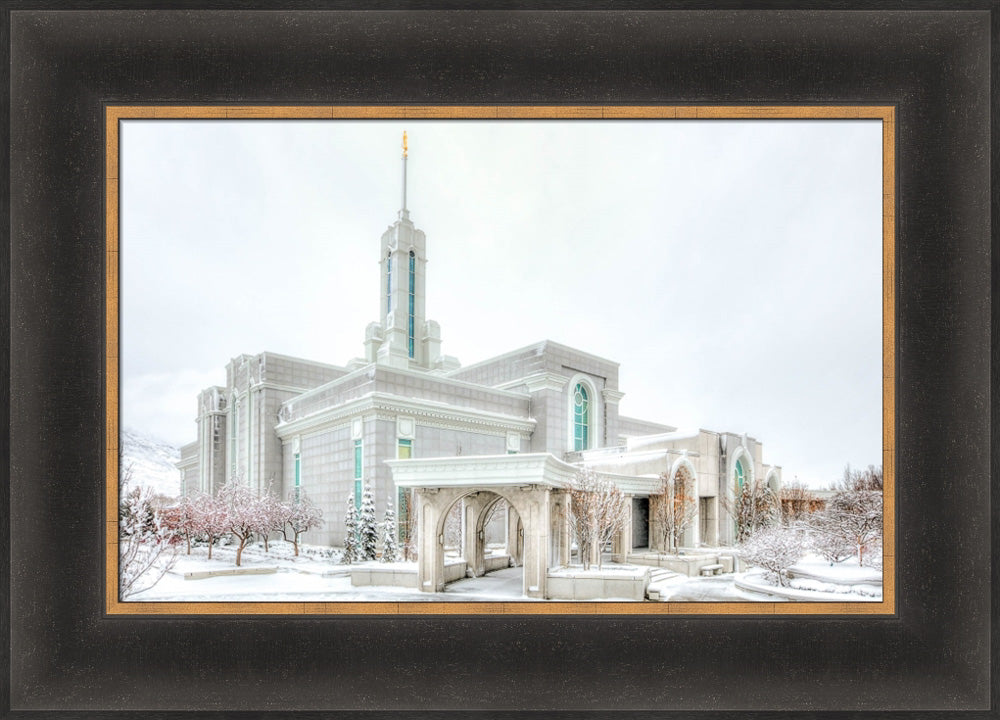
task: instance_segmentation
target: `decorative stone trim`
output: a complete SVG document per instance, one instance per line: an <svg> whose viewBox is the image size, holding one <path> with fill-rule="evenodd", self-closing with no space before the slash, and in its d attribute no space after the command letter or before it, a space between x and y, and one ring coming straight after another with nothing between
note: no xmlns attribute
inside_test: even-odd
<svg viewBox="0 0 1000 720"><path fill-rule="evenodd" d="M625 393L618 390L604 389L602 393L603 398L607 404L618 404L625 395Z"/></svg>
<svg viewBox="0 0 1000 720"><path fill-rule="evenodd" d="M566 386L568 381L568 377L555 373L547 372L543 372L538 374L526 377L519 381L518 384L524 384L530 393L540 392L546 390L562 391Z"/></svg>
<svg viewBox="0 0 1000 720"><path fill-rule="evenodd" d="M535 429L535 419L514 416L462 407L451 406L383 393L374 392L338 406L321 410L304 417L281 423L274 429L279 438L285 439L297 433L313 432L342 424L346 419L366 413L374 413L379 419L396 420L400 414L412 416L416 424L503 436L509 431L529 436Z"/></svg>
<svg viewBox="0 0 1000 720"><path fill-rule="evenodd" d="M397 429L397 438L402 439L414 439L415 435L416 423L414 417L401 415L396 417Z"/></svg>

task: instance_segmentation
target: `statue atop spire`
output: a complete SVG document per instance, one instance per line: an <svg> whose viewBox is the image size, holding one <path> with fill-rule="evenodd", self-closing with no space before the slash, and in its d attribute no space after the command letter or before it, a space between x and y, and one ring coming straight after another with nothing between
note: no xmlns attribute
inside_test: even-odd
<svg viewBox="0 0 1000 720"><path fill-rule="evenodd" d="M404 130L402 140L402 147L403 151L402 158L402 206L399 214L400 220L408 220L407 197L407 160L408 154L407 135Z"/></svg>

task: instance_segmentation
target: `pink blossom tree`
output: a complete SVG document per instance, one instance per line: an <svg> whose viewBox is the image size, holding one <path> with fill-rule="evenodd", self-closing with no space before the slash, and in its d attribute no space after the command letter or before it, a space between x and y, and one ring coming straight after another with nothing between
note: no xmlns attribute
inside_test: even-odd
<svg viewBox="0 0 1000 720"><path fill-rule="evenodd" d="M186 543L186 554L191 555L191 540L198 535L196 510L191 497L184 496L174 505L163 510L163 517L168 526L178 538L183 538Z"/></svg>
<svg viewBox="0 0 1000 720"><path fill-rule="evenodd" d="M283 516L283 524L281 529L285 540L288 541L288 533L291 533L295 556L299 556L299 539L302 533L314 528L322 526L323 522L321 509L314 505L302 491L291 494L288 502L281 504L284 512Z"/></svg>
<svg viewBox="0 0 1000 720"><path fill-rule="evenodd" d="M215 543L229 531L229 519L227 506L218 498L202 493L193 497L191 502L194 514L193 522L195 529L195 535L203 537L208 545L208 558L212 559L212 551Z"/></svg>
<svg viewBox="0 0 1000 720"><path fill-rule="evenodd" d="M254 535L267 532L269 528L270 522L260 498L238 480L234 479L227 482L219 491L219 498L224 504L228 513L228 530L238 542L235 565L241 566L242 553L247 544Z"/></svg>

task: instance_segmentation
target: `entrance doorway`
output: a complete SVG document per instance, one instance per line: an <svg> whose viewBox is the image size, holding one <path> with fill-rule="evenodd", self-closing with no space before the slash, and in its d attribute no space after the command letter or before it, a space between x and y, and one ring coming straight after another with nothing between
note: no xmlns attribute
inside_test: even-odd
<svg viewBox="0 0 1000 720"><path fill-rule="evenodd" d="M649 498L632 498L632 548L644 548L649 546Z"/></svg>

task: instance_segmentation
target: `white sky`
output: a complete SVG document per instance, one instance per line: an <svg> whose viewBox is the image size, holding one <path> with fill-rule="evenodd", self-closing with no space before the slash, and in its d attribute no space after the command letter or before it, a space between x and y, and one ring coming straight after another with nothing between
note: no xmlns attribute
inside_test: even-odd
<svg viewBox="0 0 1000 720"><path fill-rule="evenodd" d="M468 364L547 338L620 362L621 413L674 425L750 434L764 441L764 462L783 465L785 477L823 485L840 476L843 466L881 463L881 124L877 121L220 121L131 120L122 128L122 343L122 423L180 445L195 439L196 393L225 380L224 365L235 355L266 350L341 365L363 353L364 327L378 318L378 239L400 209L400 134L409 131L408 202L412 221L428 235L427 317L441 322L444 352Z"/></svg>

